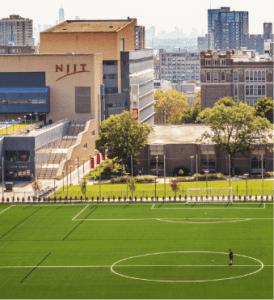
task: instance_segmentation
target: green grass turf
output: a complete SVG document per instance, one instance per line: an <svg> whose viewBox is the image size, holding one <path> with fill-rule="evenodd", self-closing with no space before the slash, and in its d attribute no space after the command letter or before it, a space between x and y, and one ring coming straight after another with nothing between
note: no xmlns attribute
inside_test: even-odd
<svg viewBox="0 0 274 300"><path fill-rule="evenodd" d="M233 194L236 196L241 195L241 196L250 195L262 195L262 180L249 180L247 184L248 189L246 190L246 181L234 181L230 183L233 190ZM123 198L131 195L131 191L127 188L127 184L101 184L101 193L104 198L111 197L116 196L116 200L119 196ZM155 184L136 184L136 189L133 194L133 197L155 197ZM177 197L178 195L185 196L187 193L187 188L196 188L196 182L188 182L183 183L178 183L179 191L176 192ZM92 196L95 198L100 197L99 188L100 190L99 184L87 186L87 191L86 195L90 200ZM73 198L83 196L85 195L81 193L81 186L68 186L69 195ZM208 187L217 188L229 187L229 181L208 181ZM264 195L273 195L273 180L264 180ZM164 184L156 184L156 195L162 198L164 195ZM67 194L66 187L62 188L55 192L55 196L64 198ZM175 197L175 192L172 191L170 184L166 184L166 197ZM217 196L218 192L220 197L226 192L228 195L228 190L214 190L207 193ZM198 188L206 188L206 182L198 182ZM204 195L207 191L203 191ZM55 198L53 194L51 198ZM196 192L192 191L193 195Z"/></svg>
<svg viewBox="0 0 274 300"><path fill-rule="evenodd" d="M84 204L17 204L13 206L6 204L0 204L0 298L72 298L77 299L86 298L107 299L112 298L153 299L273 299L273 203L194 204L176 203L158 203L154 204L142 203L113 203ZM234 252L234 266L229 266L228 251L230 247Z"/></svg>

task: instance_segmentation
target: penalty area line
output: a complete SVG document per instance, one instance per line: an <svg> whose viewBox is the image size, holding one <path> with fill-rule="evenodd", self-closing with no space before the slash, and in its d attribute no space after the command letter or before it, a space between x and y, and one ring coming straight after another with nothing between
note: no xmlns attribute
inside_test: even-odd
<svg viewBox="0 0 274 300"><path fill-rule="evenodd" d="M0 213L1 215L3 213L13 206L12 204L11 206L10 206L1 212Z"/></svg>
<svg viewBox="0 0 274 300"><path fill-rule="evenodd" d="M74 221L76 217L77 218L89 205L88 203L76 216L71 220Z"/></svg>

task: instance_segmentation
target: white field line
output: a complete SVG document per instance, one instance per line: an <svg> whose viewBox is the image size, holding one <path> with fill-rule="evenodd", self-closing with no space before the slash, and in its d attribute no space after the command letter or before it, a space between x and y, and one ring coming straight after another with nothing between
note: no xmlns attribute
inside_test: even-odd
<svg viewBox="0 0 274 300"><path fill-rule="evenodd" d="M157 217L159 218L135 218L127 219L78 219L73 221L77 221L115 221L134 221L138 220L142 221L147 220L161 220L159 219L166 220L186 220L186 218L161 218ZM236 220L240 221L251 220L273 220L274 218L222 218L222 220ZM194 218L189 218L189 220L194 219ZM195 219L199 220L199 218L195 218ZM200 218L203 220L206 218Z"/></svg>
<svg viewBox="0 0 274 300"><path fill-rule="evenodd" d="M110 265L98 265L78 266L43 266L39 265L41 266L0 266L0 269L25 268L109 268L112 266ZM229 265L216 265L213 264L209 265L116 265L113 267L226 267ZM261 265L234 265L234 263L232 267L260 267ZM274 265L263 265L265 267L274 267Z"/></svg>
<svg viewBox="0 0 274 300"><path fill-rule="evenodd" d="M152 209L154 209L155 204L153 204L151 208Z"/></svg>
<svg viewBox="0 0 274 300"><path fill-rule="evenodd" d="M10 208L12 207L12 205L10 206L1 212L0 213L1 214L6 211Z"/></svg>
<svg viewBox="0 0 274 300"><path fill-rule="evenodd" d="M88 203L76 216L71 220L74 221L76 217L77 218L89 205Z"/></svg>
<svg viewBox="0 0 274 300"><path fill-rule="evenodd" d="M194 210L199 209L226 209L224 210L233 209L244 209L248 210L252 209L265 209L265 203L264 206L261 208L260 207L256 208L250 207L251 208L241 207L220 207L222 208L216 207L181 207L183 208L179 207L171 207L173 208L169 207L165 208L166 207L161 207L157 208L151 207L151 209L167 209L165 210L172 209L174 210L179 209L190 209Z"/></svg>

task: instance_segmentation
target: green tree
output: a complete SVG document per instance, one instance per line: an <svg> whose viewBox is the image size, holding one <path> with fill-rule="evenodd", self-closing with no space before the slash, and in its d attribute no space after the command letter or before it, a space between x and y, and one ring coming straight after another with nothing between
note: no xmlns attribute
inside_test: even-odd
<svg viewBox="0 0 274 300"><path fill-rule="evenodd" d="M85 177L83 177L81 181L81 191L85 196L86 199L87 184L87 178Z"/></svg>
<svg viewBox="0 0 274 300"><path fill-rule="evenodd" d="M255 103L254 107L256 111L256 115L259 116L267 118L272 124L273 122L273 115L274 101L273 99L268 97L263 97L265 98L260 98L256 104Z"/></svg>
<svg viewBox="0 0 274 300"><path fill-rule="evenodd" d="M99 138L95 142L96 148L100 153L105 154L105 149L107 149L109 154L108 155L109 158L113 158L117 157L119 161L126 163L127 172L129 172L131 164L131 156L133 156L134 164L138 164L138 157L140 153L140 149L144 148L148 138L149 133L154 129L146 123L142 124L136 124L133 120L131 112L125 111L119 115L111 116L106 120L101 123L100 127Z"/></svg>
<svg viewBox="0 0 274 300"><path fill-rule="evenodd" d="M156 91L154 94L154 99L156 100L155 109L156 114L155 115L155 119L158 120L162 118L162 117L166 118L166 122L169 124L181 124L181 116L184 111L188 105L187 102L187 95L186 95L175 90L169 90L165 92L161 91Z"/></svg>
<svg viewBox="0 0 274 300"><path fill-rule="evenodd" d="M246 155L249 151L253 149L255 144L266 145L268 142L268 138L271 137L269 129L271 128L270 122L265 118L256 115L255 109L240 101L235 103L232 98L228 99L227 97L219 100L212 109L208 108L201 112L198 118L200 121L210 125L211 131L206 131L202 136L200 140L209 139L217 145L219 146L221 151L225 151L232 156L232 173L234 176L234 171L233 158L240 155Z"/></svg>
<svg viewBox="0 0 274 300"><path fill-rule="evenodd" d="M200 94L201 96L201 91L199 91L195 93L195 94L197 98L194 102L193 107L191 108L186 109L183 113L181 119L181 123L197 123L197 118L199 114L201 111L201 99Z"/></svg>

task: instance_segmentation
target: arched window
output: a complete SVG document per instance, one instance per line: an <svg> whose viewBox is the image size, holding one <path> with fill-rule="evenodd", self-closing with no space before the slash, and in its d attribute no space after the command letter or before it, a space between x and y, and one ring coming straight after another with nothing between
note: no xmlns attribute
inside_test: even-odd
<svg viewBox="0 0 274 300"><path fill-rule="evenodd" d="M210 72L207 72L206 80L209 81L210 81Z"/></svg>
<svg viewBox="0 0 274 300"><path fill-rule="evenodd" d="M260 83L261 79L261 71L258 71L258 80Z"/></svg>
<svg viewBox="0 0 274 300"><path fill-rule="evenodd" d="M250 71L250 82L253 82L253 71Z"/></svg>
<svg viewBox="0 0 274 300"><path fill-rule="evenodd" d="M254 71L254 82L257 82L257 71Z"/></svg>
<svg viewBox="0 0 274 300"><path fill-rule="evenodd" d="M233 75L233 79L234 81L238 81L238 72L236 71L234 71Z"/></svg>

